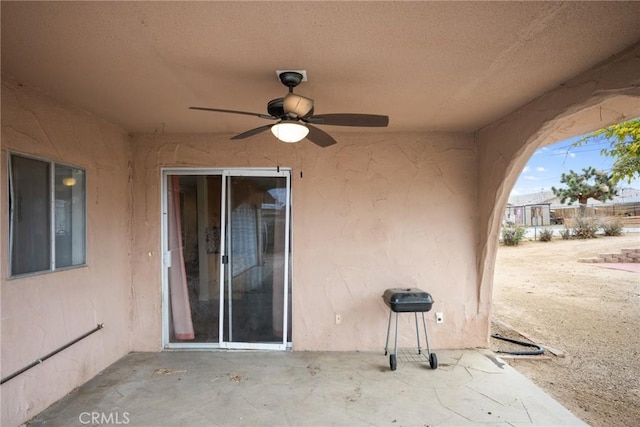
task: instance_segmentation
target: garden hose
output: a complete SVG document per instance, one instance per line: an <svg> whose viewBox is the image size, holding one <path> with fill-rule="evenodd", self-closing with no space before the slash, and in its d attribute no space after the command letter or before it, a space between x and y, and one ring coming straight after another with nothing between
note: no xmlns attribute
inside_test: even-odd
<svg viewBox="0 0 640 427"><path fill-rule="evenodd" d="M539 355L543 354L545 350L542 346L535 344L531 343L508 338L498 334L492 334L491 337L505 341L528 347L533 347L537 349L533 350L511 351L496 351L496 353L500 353L514 355Z"/></svg>

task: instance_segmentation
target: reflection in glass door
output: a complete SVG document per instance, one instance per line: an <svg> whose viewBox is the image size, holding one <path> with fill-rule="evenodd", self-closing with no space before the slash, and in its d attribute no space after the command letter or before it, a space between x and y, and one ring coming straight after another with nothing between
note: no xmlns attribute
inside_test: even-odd
<svg viewBox="0 0 640 427"><path fill-rule="evenodd" d="M227 181L226 225L225 229L227 250L224 262L225 273L224 278L226 296L225 313L225 341L237 343L283 343L284 305L285 257L287 250L287 181L287 177L228 176Z"/></svg>
<svg viewBox="0 0 640 427"><path fill-rule="evenodd" d="M220 233L222 176L190 175L168 175L166 181L167 190L166 211L166 235L169 264L167 269L168 293L168 337L170 343L219 343L220 271Z"/></svg>
<svg viewBox="0 0 640 427"><path fill-rule="evenodd" d="M289 240L290 184L289 171L239 170L213 171L207 174L189 174L188 169L163 172L165 189L164 212L164 343L167 348L247 348L286 349L291 337L290 309Z"/></svg>

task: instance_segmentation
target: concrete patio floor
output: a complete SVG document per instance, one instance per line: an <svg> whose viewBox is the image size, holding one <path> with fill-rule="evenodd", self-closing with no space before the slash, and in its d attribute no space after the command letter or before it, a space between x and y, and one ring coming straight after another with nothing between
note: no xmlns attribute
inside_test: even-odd
<svg viewBox="0 0 640 427"><path fill-rule="evenodd" d="M30 421L29 426L123 425L136 426L290 426L363 425L387 426L545 425L586 425L525 377L486 350L440 350L436 352L439 360L439 369L431 370L427 361L413 351L400 351L397 371L390 371L387 358L382 353L296 352L240 352L218 351L135 353L126 356Z"/></svg>

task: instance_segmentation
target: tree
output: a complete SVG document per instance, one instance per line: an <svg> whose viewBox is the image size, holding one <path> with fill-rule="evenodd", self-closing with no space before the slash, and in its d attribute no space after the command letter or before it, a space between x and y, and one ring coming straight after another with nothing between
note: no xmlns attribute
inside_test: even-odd
<svg viewBox="0 0 640 427"><path fill-rule="evenodd" d="M552 187L552 191L554 195L560 198L560 202L563 203L568 199L570 204L577 200L579 204L581 216L584 216L588 199L591 198L604 202L611 199L618 193L612 180L611 176L602 171L599 171L592 167L583 168L581 174L570 170L569 173L562 173L560 181L569 188L558 188Z"/></svg>
<svg viewBox="0 0 640 427"><path fill-rule="evenodd" d="M610 126L593 132L584 136L581 140L576 143L577 146L587 143L594 140L599 140L603 138L610 142L610 146L601 150L601 154L615 159L612 169L612 182L617 183L625 179L630 183L634 177L640 177L640 118L631 120Z"/></svg>

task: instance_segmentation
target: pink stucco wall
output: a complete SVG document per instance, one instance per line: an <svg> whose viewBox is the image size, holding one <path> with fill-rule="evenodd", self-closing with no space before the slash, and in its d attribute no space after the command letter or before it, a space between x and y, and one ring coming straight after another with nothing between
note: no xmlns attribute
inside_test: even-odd
<svg viewBox="0 0 640 427"><path fill-rule="evenodd" d="M130 141L124 131L100 119L73 108L65 107L34 91L26 90L11 82L2 81L2 208L1 339L1 374L3 378L92 329L99 323L105 323L103 329L30 370L2 385L0 424L8 426L17 425L33 416L128 352L131 316L130 309L130 196L129 175ZM87 182L87 266L68 270L13 279L7 277L8 220L7 213L7 152L23 153L86 168Z"/></svg>
<svg viewBox="0 0 640 427"><path fill-rule="evenodd" d="M293 345L295 350L380 350L384 345L388 310L380 298L384 290L391 287L419 287L430 292L437 302L428 317L431 341L435 348L448 348L482 346L486 341L487 317L478 315L476 265L478 244L476 194L476 148L472 135L429 133L342 133L330 130L340 144L323 150L308 142L291 145L277 142L267 133L243 142L229 141L227 136L197 135L137 135L134 139L134 206L133 284L135 291L134 350L158 350L161 345L160 171L162 167L274 167L278 165L292 168L293 302ZM436 326L434 320L435 310L444 312L445 322ZM406 329L406 340L416 340L411 329ZM335 314L342 314L342 324L336 325Z"/></svg>
<svg viewBox="0 0 640 427"><path fill-rule="evenodd" d="M307 142L291 145L279 143L266 134L241 142L229 141L227 135L182 135L148 134L129 137L125 131L83 111L62 104L5 79L2 84L1 289L2 378L102 322L106 328L2 386L1 425L19 425L131 350L161 350L162 328L160 173L161 167L290 167L293 171L293 341L295 350L378 350L383 346L388 312L380 297L385 288L399 286L422 287L436 299L428 324L432 346L438 349L487 345L493 274L501 214L512 185L530 155L538 146L640 114L640 47L636 46L474 134L348 132L330 131L341 143L323 150ZM15 279L7 279L7 151L28 154L83 167L87 172L88 266L75 269ZM403 326L405 343L413 343L412 324L406 319ZM444 311L445 322L437 326L432 319L434 311ZM335 325L335 314L342 314L342 324Z"/></svg>

